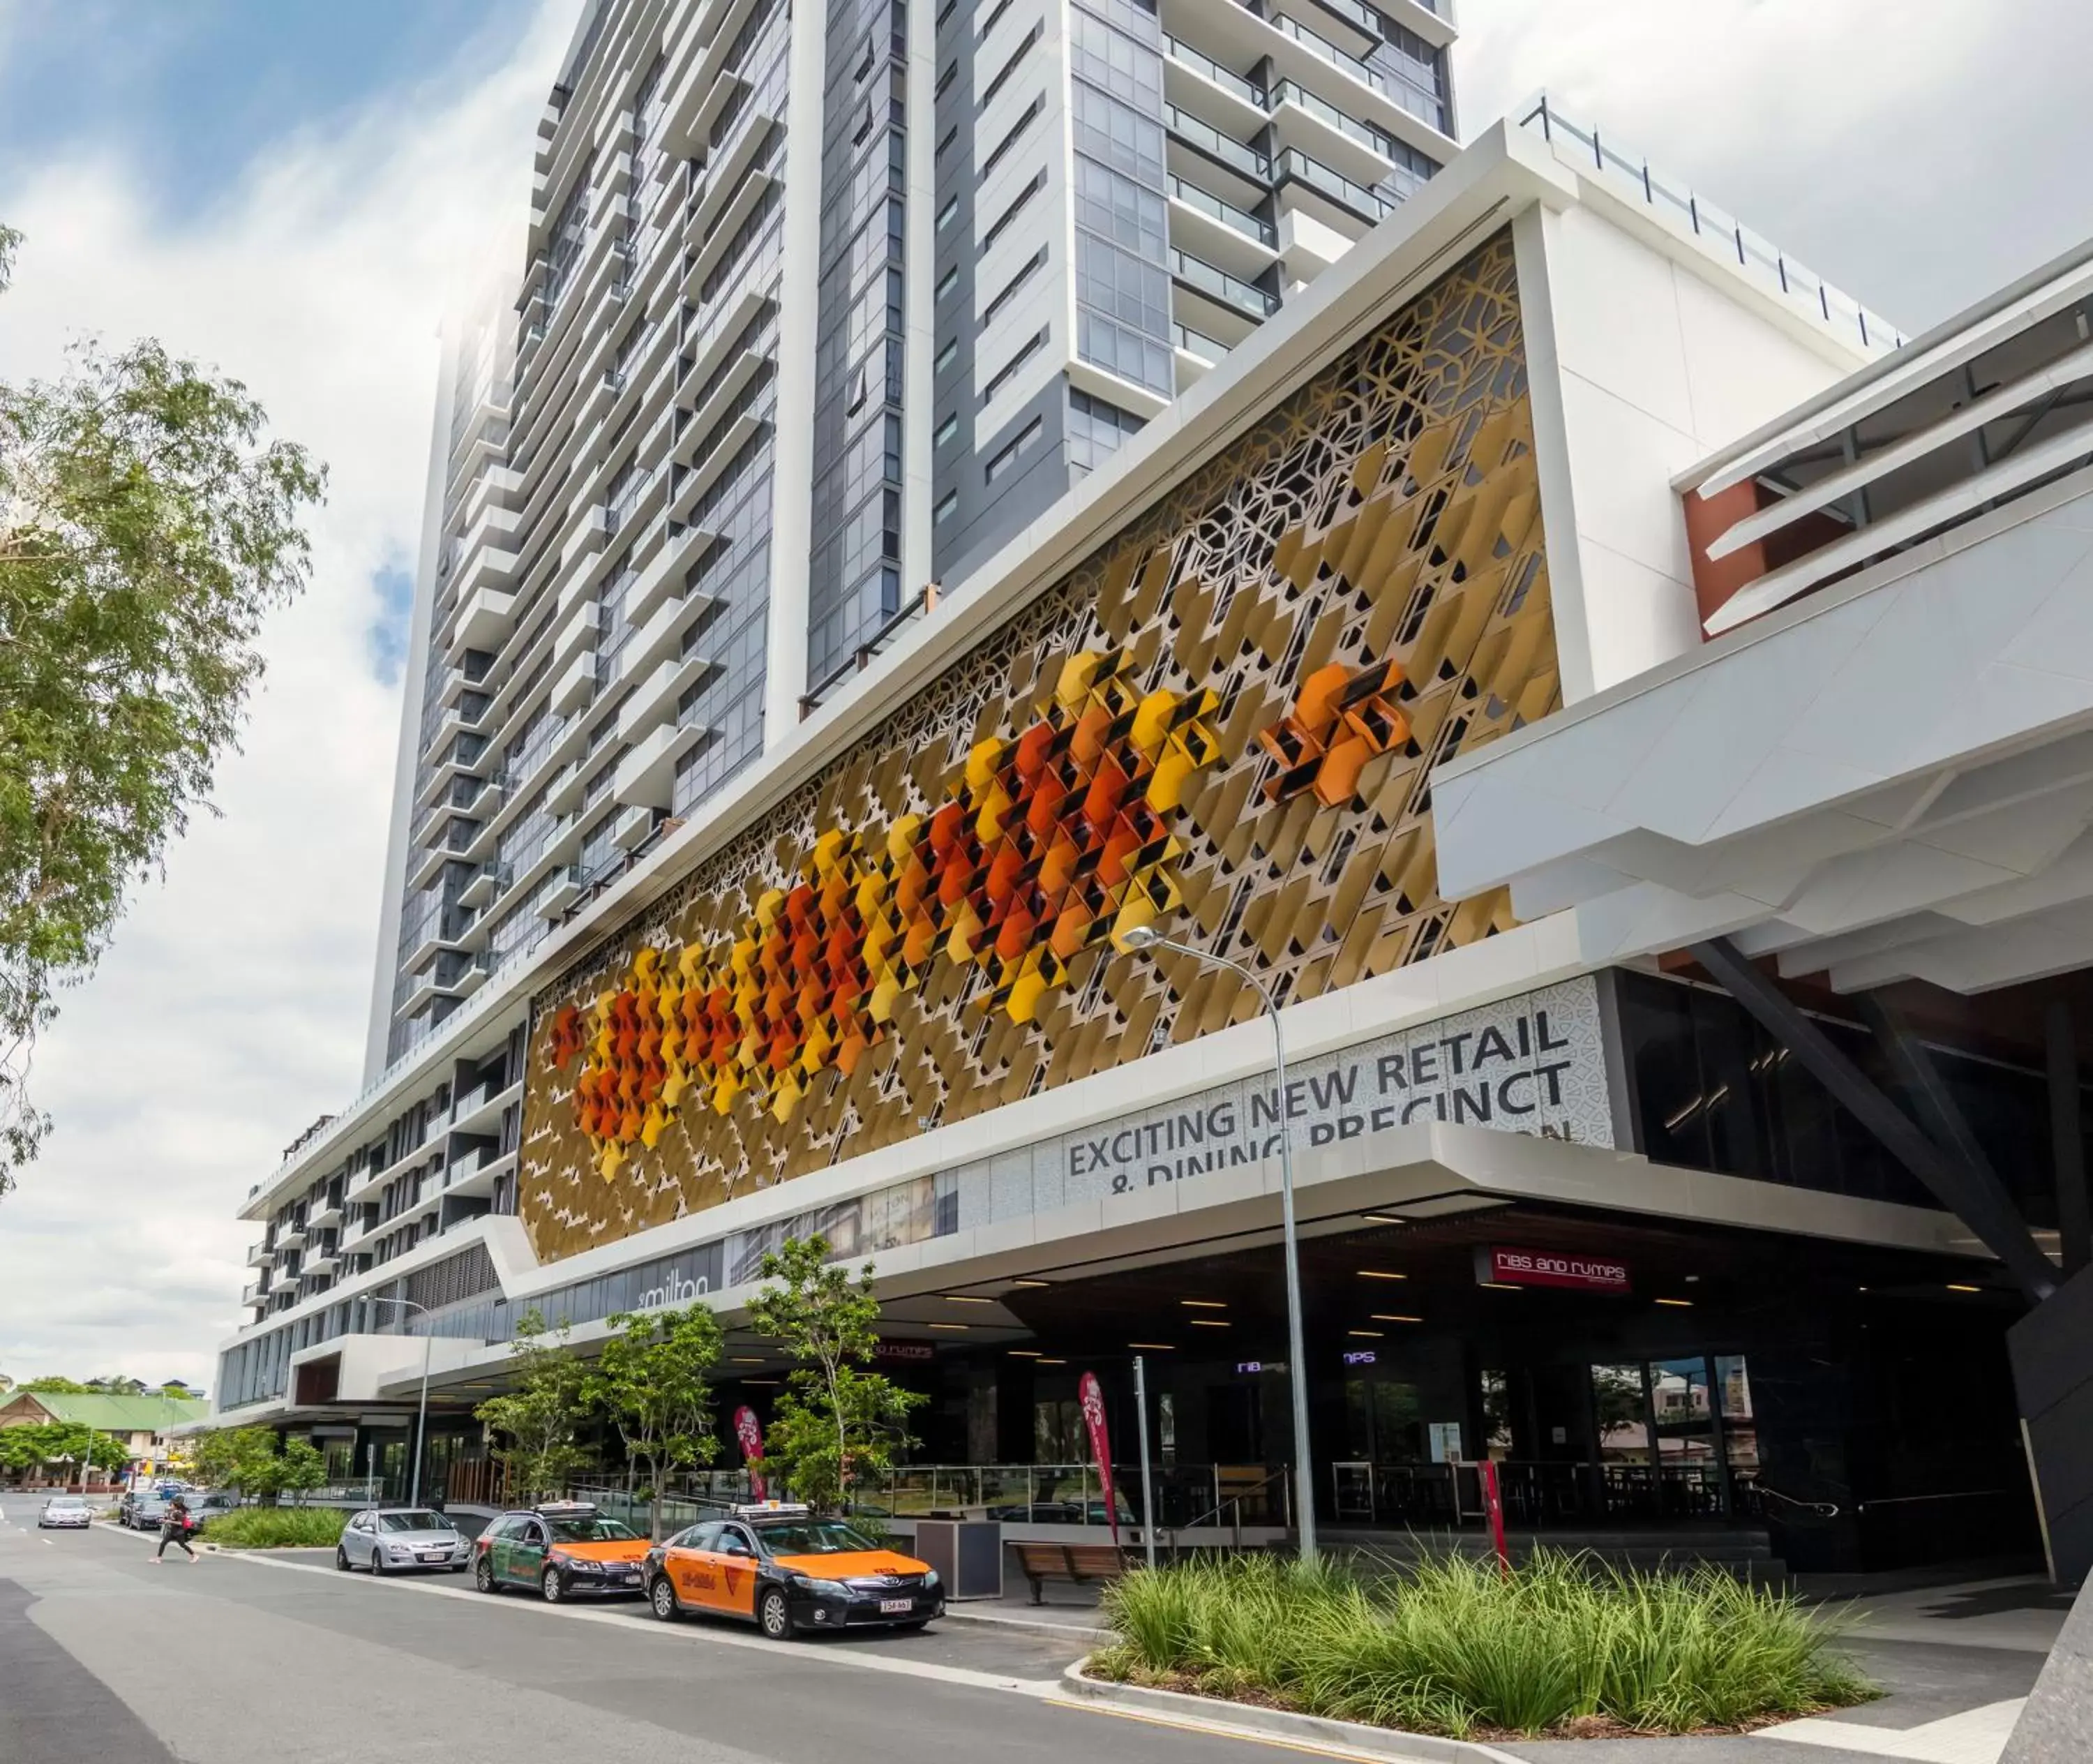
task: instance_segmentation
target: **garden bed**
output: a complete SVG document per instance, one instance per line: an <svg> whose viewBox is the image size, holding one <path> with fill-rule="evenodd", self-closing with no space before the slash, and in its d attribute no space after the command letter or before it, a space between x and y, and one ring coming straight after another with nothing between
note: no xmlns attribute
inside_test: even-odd
<svg viewBox="0 0 2093 1764"><path fill-rule="evenodd" d="M202 1541L228 1549L332 1548L338 1545L348 1515L339 1508L244 1507L207 1520L198 1534Z"/></svg>
<svg viewBox="0 0 2093 1764"><path fill-rule="evenodd" d="M1471 1740L1745 1732L1775 1721L1866 1701L1878 1693L1837 1650L1840 1627L1783 1594L1703 1567L1677 1574L1614 1571L1590 1558L1542 1552L1507 1575L1491 1561L1449 1556L1413 1566L1311 1568L1269 1556L1222 1558L1133 1573L1106 1590L1103 1612L1122 1640L1086 1663L1091 1677L1406 1731Z"/></svg>

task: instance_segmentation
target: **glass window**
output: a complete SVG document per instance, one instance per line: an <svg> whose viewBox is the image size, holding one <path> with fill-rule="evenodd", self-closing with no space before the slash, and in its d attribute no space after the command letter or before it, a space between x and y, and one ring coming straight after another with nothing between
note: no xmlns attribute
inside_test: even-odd
<svg viewBox="0 0 2093 1764"><path fill-rule="evenodd" d="M767 1554L774 1555L813 1555L851 1554L873 1550L880 1546L842 1521L808 1520L804 1522L762 1523L756 1529Z"/></svg>
<svg viewBox="0 0 2093 1764"><path fill-rule="evenodd" d="M387 1513L382 1516L382 1529L392 1532L456 1529L451 1521L444 1515L430 1510L413 1510L406 1511Z"/></svg>

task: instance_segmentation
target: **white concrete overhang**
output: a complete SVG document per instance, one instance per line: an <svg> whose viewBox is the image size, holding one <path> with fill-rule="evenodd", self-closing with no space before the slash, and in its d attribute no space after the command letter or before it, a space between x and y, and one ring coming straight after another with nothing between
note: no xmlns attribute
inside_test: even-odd
<svg viewBox="0 0 2093 1764"><path fill-rule="evenodd" d="M1575 908L1580 949L1595 963L1662 951L1718 934L1848 991L1913 977L1969 993L2093 962L2093 467L2079 470L1440 769L1432 783L1441 884L1450 899L1508 882L1523 919Z"/></svg>
<svg viewBox="0 0 2093 1764"><path fill-rule="evenodd" d="M1654 1164L1640 1154L1484 1128L1430 1122L1367 1135L1326 1148L1296 1150L1294 1171L1301 1235L1310 1239L1372 1228L1368 1213L1420 1223L1522 1204L1592 1209L1649 1220L1779 1233L1981 1262L1990 1259L1957 1219L1944 1211ZM1025 1278L1072 1281L1268 1246L1280 1241L1280 1164L1270 1157L1201 1177L883 1250L876 1257L884 1335L953 1346L1002 1345L1022 1335L1024 1325L998 1304L964 1311L940 1310L937 1298ZM309 1361L341 1355L336 1404L413 1402L423 1372L420 1338L387 1335L340 1337L292 1355L292 1371ZM431 1396L484 1395L466 1387L501 1374L511 1346L437 1336L431 1343ZM578 1277L574 1263L522 1267L513 1234L496 1231L487 1241L511 1307L524 1306ZM589 1253L599 1271L661 1255L657 1231ZM745 1322L756 1282L711 1291L706 1299L730 1330ZM568 1339L587 1352L611 1333L606 1319L576 1321ZM806 1203L772 1190L749 1198L782 1211ZM679 1221L719 1235L717 1214ZM934 1330L933 1320L968 1327Z"/></svg>

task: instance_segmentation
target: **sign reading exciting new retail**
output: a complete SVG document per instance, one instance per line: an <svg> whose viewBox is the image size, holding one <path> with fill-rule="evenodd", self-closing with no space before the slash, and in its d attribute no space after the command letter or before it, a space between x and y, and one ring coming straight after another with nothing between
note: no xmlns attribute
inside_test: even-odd
<svg viewBox="0 0 2093 1764"><path fill-rule="evenodd" d="M1584 977L1291 1066L1283 1099L1269 1081L1249 1081L1061 1138L1068 1187L1123 1194L1278 1155L1280 1120L1289 1125L1297 1152L1428 1122L1506 1130L1606 1146L1614 1142L1600 1011L1593 982Z"/></svg>
<svg viewBox="0 0 2093 1764"><path fill-rule="evenodd" d="M1627 1264L1609 1258L1497 1246L1476 1249L1476 1263L1478 1281L1486 1285L1537 1286L1626 1295L1632 1289Z"/></svg>

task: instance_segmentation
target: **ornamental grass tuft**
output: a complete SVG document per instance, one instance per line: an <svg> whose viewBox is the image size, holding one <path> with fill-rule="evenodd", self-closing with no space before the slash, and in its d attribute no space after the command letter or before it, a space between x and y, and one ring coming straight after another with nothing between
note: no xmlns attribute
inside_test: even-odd
<svg viewBox="0 0 2093 1764"><path fill-rule="evenodd" d="M1123 1640L1092 1660L1097 1676L1163 1683L1216 1696L1256 1698L1320 1715L1459 1737L1480 1728L1534 1736L1597 1718L1638 1731L1673 1733L1727 1727L1865 1701L1876 1692L1835 1649L1840 1625L1805 1608L1792 1594L1748 1584L1712 1567L1656 1573L1614 1569L1588 1556L1541 1550L1508 1576L1492 1560L1447 1554L1410 1565L1307 1566L1268 1555L1208 1558L1132 1573L1106 1590L1104 1613Z"/></svg>
<svg viewBox="0 0 2093 1764"><path fill-rule="evenodd" d="M228 1549L331 1548L339 1542L347 1515L341 1509L325 1507L251 1507L242 1508L206 1520L200 1533L203 1540Z"/></svg>

